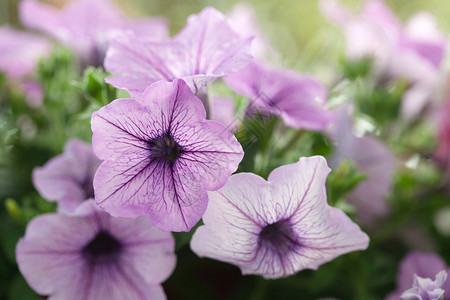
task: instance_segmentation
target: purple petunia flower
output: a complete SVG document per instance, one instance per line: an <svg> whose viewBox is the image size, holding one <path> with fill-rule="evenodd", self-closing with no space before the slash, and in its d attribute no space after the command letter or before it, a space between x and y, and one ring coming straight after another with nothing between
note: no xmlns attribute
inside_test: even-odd
<svg viewBox="0 0 450 300"><path fill-rule="evenodd" d="M32 176L34 185L41 195L46 199L50 201L57 201L61 210L68 212L72 212L85 200L94 198L93 179L96 171L101 162L95 155L90 145L78 139L70 139L66 145L63 154L53 158L42 167L34 168Z"/></svg>
<svg viewBox="0 0 450 300"><path fill-rule="evenodd" d="M101 66L110 40L118 30L132 31L146 39L161 39L166 37L168 33L167 24L165 20L158 18L150 18L138 20L129 20L122 15L118 9L106 0L76 0L60 10L46 4L33 0L23 0L20 5L20 18L22 23L29 28L43 31L69 47L79 56L84 63L96 66Z"/></svg>
<svg viewBox="0 0 450 300"><path fill-rule="evenodd" d="M147 215L151 222L162 230L179 231L189 231L203 215L208 201L206 190L215 190L223 186L229 177L236 169L243 156L242 148L235 138L221 123L205 120L205 111L201 102L192 92L183 80L177 80L169 83L161 81L150 86L144 93L140 102L132 99L118 99L92 115L93 145L94 151L99 158L106 161L99 167L94 182L96 201L101 207L114 216L130 218Z"/></svg>
<svg viewBox="0 0 450 300"><path fill-rule="evenodd" d="M49 54L51 49L51 45L48 40L44 38L31 33L26 32L13 29L8 26L0 26L0 72L5 73L10 79L19 79L34 72L39 59Z"/></svg>
<svg viewBox="0 0 450 300"><path fill-rule="evenodd" d="M242 69L251 59L250 52L251 38L240 38L239 34L233 31L222 14L213 8L207 6L200 14L189 16L187 26L169 41L159 43L146 41L131 33L118 36L111 45L105 60L105 68L109 71L118 75L105 80L117 88L127 90L133 98L138 99L151 83L162 80L169 81L180 78L185 80L195 94L209 82L217 78Z"/></svg>
<svg viewBox="0 0 450 300"><path fill-rule="evenodd" d="M410 289L414 284L415 275L424 278L434 278L436 274L443 270L450 272L450 268L448 268L444 260L439 255L432 253L424 253L413 251L406 255L400 263L397 275L397 290L388 295L384 300L395 300L399 299L403 292ZM450 280L446 280L442 285L442 289L448 293L445 299L450 299Z"/></svg>
<svg viewBox="0 0 450 300"><path fill-rule="evenodd" d="M111 217L96 206L92 199L79 206L73 215L49 214L38 216L29 223L24 237L19 240L16 249L16 256L19 269L28 283L37 293L53 299L75 300L80 299L92 300L107 299L116 300L129 299L166 299L160 283L170 276L175 266L176 258L174 254L174 239L170 233L163 232L154 227L144 218L129 220Z"/></svg>
<svg viewBox="0 0 450 300"><path fill-rule="evenodd" d="M239 122L238 117L236 114L236 104L233 98L225 96L213 96L210 101L211 120L217 121L221 123L226 126L229 130L233 132L238 129Z"/></svg>
<svg viewBox="0 0 450 300"><path fill-rule="evenodd" d="M255 36L255 37L252 43L252 55L257 58L260 59L275 57L278 58L280 54L274 48L271 44L268 39L263 33L258 24L253 7L247 3L242 2L234 5L231 10L228 14L228 18L229 22L233 29L241 35L241 37L246 37Z"/></svg>
<svg viewBox="0 0 450 300"><path fill-rule="evenodd" d="M423 278L414 274L414 279L413 288L409 289L402 293L401 299L406 300L445 300L445 291L441 288L444 283L447 279L447 271L440 271L436 276L434 281L429 278Z"/></svg>
<svg viewBox="0 0 450 300"><path fill-rule="evenodd" d="M29 78L35 71L39 60L49 54L51 50L51 43L46 39L37 35L30 33L13 29L8 26L0 26L0 72L4 73L18 89L24 93L29 106L35 108L41 106L43 99L43 93L41 85L36 81Z"/></svg>
<svg viewBox="0 0 450 300"><path fill-rule="evenodd" d="M352 129L352 120L350 116L351 107L347 106L340 110L335 127L331 135L337 144L336 151L331 161L331 166L336 166L344 159L348 159L356 164L359 173L367 174L368 178L360 183L346 196L346 200L356 207L356 216L358 220L366 225L377 219L388 215L391 209L385 199L386 195L390 191L395 167L395 158L387 146L375 136L367 133L360 137L355 136Z"/></svg>
<svg viewBox="0 0 450 300"><path fill-rule="evenodd" d="M230 75L225 78L226 83L237 93L245 96L250 99L249 112L256 110L264 113L273 114L281 117L287 126L299 129L320 130L324 130L332 119L331 113L325 110L324 105L327 99L327 89L314 78L299 75L289 70L280 70L272 69L254 61L243 70L235 74Z"/></svg>
<svg viewBox="0 0 450 300"><path fill-rule="evenodd" d="M304 269L317 269L320 265L348 252L366 249L369 242L369 237L341 211L327 205L325 186L325 182L329 169L324 158L317 156L308 158L302 158L297 163L280 167L271 172L267 181L256 175L249 173L240 173L232 176L224 187L217 191L208 193L210 200L203 220L205 225L198 228L191 241L191 248L198 255L212 258L237 265L244 274L258 274L270 279L288 276Z"/></svg>
<svg viewBox="0 0 450 300"><path fill-rule="evenodd" d="M429 100L433 98L433 94L439 85L440 71L446 49L447 39L446 35L439 29L433 16L427 12L420 12L411 17L404 27L397 17L382 0L369 0L364 4L360 16L349 11L336 0L322 0L321 7L324 15L331 21L342 28L345 36L347 57L352 60L367 57L373 57L375 73L382 78L400 78L408 80L413 86L404 93L402 104L402 113L407 118L411 118L417 115Z"/></svg>

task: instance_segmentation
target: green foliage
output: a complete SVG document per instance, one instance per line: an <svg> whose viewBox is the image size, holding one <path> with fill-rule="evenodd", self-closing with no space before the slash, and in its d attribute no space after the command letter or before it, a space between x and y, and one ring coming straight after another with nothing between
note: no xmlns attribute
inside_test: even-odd
<svg viewBox="0 0 450 300"><path fill-rule="evenodd" d="M369 177L365 174L358 173L357 168L354 163L347 160L343 160L338 167L334 168L330 174L327 179L327 192L328 202L332 205L336 205L340 200L344 199L345 195L352 191L360 182L365 180Z"/></svg>
<svg viewBox="0 0 450 300"><path fill-rule="evenodd" d="M353 61L347 59L343 56L339 56L339 63L344 77L352 81L360 78L364 78L370 75L372 69L373 59L369 57L363 58L359 60Z"/></svg>

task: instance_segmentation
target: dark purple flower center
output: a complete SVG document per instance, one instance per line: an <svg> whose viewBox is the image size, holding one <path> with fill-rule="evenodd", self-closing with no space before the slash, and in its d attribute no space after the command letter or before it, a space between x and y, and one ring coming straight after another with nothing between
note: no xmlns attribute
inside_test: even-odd
<svg viewBox="0 0 450 300"><path fill-rule="evenodd" d="M269 250L274 251L282 255L292 250L298 246L300 246L297 236L293 230L291 225L288 221L282 220L280 221L266 225L261 231L259 235L258 242L259 247L264 247Z"/></svg>
<svg viewBox="0 0 450 300"><path fill-rule="evenodd" d="M100 230L96 235L89 243L84 246L82 250L82 254L89 263L98 263L115 261L123 249L123 245L118 240L105 230Z"/></svg>
<svg viewBox="0 0 450 300"><path fill-rule="evenodd" d="M95 198L94 197L93 178L90 176L86 176L88 177L81 182L81 186L83 190L85 195L85 199Z"/></svg>
<svg viewBox="0 0 450 300"><path fill-rule="evenodd" d="M164 134L159 136L148 142L152 157L172 162L176 161L179 157L182 152L182 148L175 140L170 134Z"/></svg>

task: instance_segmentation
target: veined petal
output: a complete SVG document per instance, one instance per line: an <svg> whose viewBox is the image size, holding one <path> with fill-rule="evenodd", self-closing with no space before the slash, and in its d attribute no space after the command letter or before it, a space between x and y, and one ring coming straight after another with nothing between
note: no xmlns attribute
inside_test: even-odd
<svg viewBox="0 0 450 300"><path fill-rule="evenodd" d="M132 265L148 283L155 284L159 284L168 278L175 268L176 260L174 253L175 242L173 236L150 225L149 221L145 216L131 220L130 219L116 218L112 219L109 225L109 231L121 241L127 249L127 255L130 259L129 261Z"/></svg>
<svg viewBox="0 0 450 300"><path fill-rule="evenodd" d="M20 270L29 284L35 291L52 299L67 299L71 300L82 299L94 300L101 299L139 299L143 300L154 299L166 299L160 284L173 271L175 260L174 251L174 240L170 233L161 232L151 225L146 218L131 220L113 218L98 208L93 201L85 201L72 215L50 214L40 216L31 221L28 225L25 237L20 240L15 251ZM111 252L111 246L116 248L115 253ZM92 242L97 243L90 249Z"/></svg>
<svg viewBox="0 0 450 300"><path fill-rule="evenodd" d="M118 75L106 80L118 88L124 89L131 93L133 98L140 98L145 87L158 80L171 81L178 78L184 79L194 93L211 81L218 77L237 71L244 67L251 60L250 51L251 38L243 39L231 29L224 16L213 8L205 8L201 13L190 17L185 28L169 41L158 43L150 43L132 34L125 34L118 36L111 45L105 61L105 69Z"/></svg>
<svg viewBox="0 0 450 300"><path fill-rule="evenodd" d="M208 199L206 191L200 182L198 182L190 170L176 167L167 167L159 174L160 180L157 187L156 196L158 201L153 203L147 210L147 215L152 224L165 231L189 231L200 219L207 207Z"/></svg>
<svg viewBox="0 0 450 300"><path fill-rule="evenodd" d="M96 155L101 159L116 160L141 159L147 156L148 151L147 141L161 133L163 129L156 126L160 125L154 118L154 114L151 114L147 108L135 100L129 99L117 99L108 105L93 113L91 123L93 134L93 148Z"/></svg>
<svg viewBox="0 0 450 300"><path fill-rule="evenodd" d="M211 74L223 75L235 72L243 68L251 60L250 49L252 38L242 39L237 33L232 30L223 14L211 7L206 7L200 14L190 16L186 26L181 32L174 37L174 41L184 46L187 51L183 53L186 60L190 62L185 70L180 70L180 75Z"/></svg>
<svg viewBox="0 0 450 300"><path fill-rule="evenodd" d="M162 196L158 195L163 191L161 174L165 172L166 167L164 162L153 160L148 156L142 159L138 158L122 163L111 161L105 161L100 166L94 179L94 186L97 204L113 216L118 216L128 218L133 218L144 215L148 206L160 200Z"/></svg>
<svg viewBox="0 0 450 300"><path fill-rule="evenodd" d="M157 126L161 127L163 131L171 132L176 139L177 137L177 133L184 130L183 128L190 124L196 123L206 118L206 113L202 103L191 91L190 89L183 80L175 80L172 82L158 82L150 86L144 93L141 100L142 104L148 107L148 111L152 114Z"/></svg>
<svg viewBox="0 0 450 300"><path fill-rule="evenodd" d="M279 196L284 205L285 213L292 221L297 222L308 216L314 218L317 214L322 212L327 205L326 198L325 185L324 185L326 178L330 171L324 158L320 156L316 156L308 158L301 158L298 163L282 166L272 171L267 180L276 186L278 184Z"/></svg>
<svg viewBox="0 0 450 300"><path fill-rule="evenodd" d="M41 195L46 199L50 201L57 201L62 210L68 212L73 212L83 201L94 197L94 192L92 182L96 171L101 162L93 153L91 146L78 139L71 139L66 144L63 154L53 158L42 167L35 168L32 175L33 183Z"/></svg>
<svg viewBox="0 0 450 300"><path fill-rule="evenodd" d="M195 233L191 241L191 247L194 252L201 257L204 256L239 265L244 265L253 261L259 233L264 225L270 220L260 210L271 211L270 189L267 185L264 179L251 173L240 173L231 177L225 186L220 191L208 192L209 202L208 208L203 217L203 221L206 225L198 228ZM269 205L269 207L264 207L264 205Z"/></svg>
<svg viewBox="0 0 450 300"><path fill-rule="evenodd" d="M306 268L315 269L320 265L350 251L366 249L368 245L368 237L344 213L326 204L325 180L329 170L323 157L301 158L298 163L280 167L271 173L267 182L258 176L247 173L234 174L223 188L217 191L209 193L210 202L203 218L205 225L198 228L191 241L191 249L200 256L206 256L237 265L244 274L255 274L270 278L277 278L287 276Z"/></svg>
<svg viewBox="0 0 450 300"><path fill-rule="evenodd" d="M248 110L251 112L257 110L265 113L278 115L282 118L287 126L298 128L304 128L312 130L324 130L333 118L331 113L325 110L324 105L327 99L327 92L325 87L316 80L310 77L303 77L289 70L282 70L272 69L260 63L252 62L244 69L238 73L227 76L225 80L230 87L236 92L249 98L250 102Z"/></svg>
<svg viewBox="0 0 450 300"><path fill-rule="evenodd" d="M201 183L202 182L207 190L215 190L223 186L231 174L236 171L238 164L242 160L244 153L241 146L234 137L221 123L213 121L204 121L193 127L176 132L176 136L183 145L183 154L181 155L179 163L177 167L192 171Z"/></svg>

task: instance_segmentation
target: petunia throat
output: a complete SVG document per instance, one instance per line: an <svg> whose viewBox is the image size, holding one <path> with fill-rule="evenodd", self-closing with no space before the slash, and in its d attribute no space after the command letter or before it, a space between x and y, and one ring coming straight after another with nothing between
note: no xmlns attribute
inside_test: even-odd
<svg viewBox="0 0 450 300"><path fill-rule="evenodd" d="M165 133L155 138L148 142L151 157L161 159L167 161L172 162L176 161L179 157L183 150L182 148L169 133Z"/></svg>
<svg viewBox="0 0 450 300"><path fill-rule="evenodd" d="M121 253L123 246L120 241L119 241L108 232L104 230L100 230L91 241L84 246L82 250L82 254L85 259L90 263L97 264L97 263L110 262L116 260L119 254Z"/></svg>
<svg viewBox="0 0 450 300"><path fill-rule="evenodd" d="M268 250L275 251L281 255L285 254L300 245L298 241L297 237L290 224L289 221L281 220L274 223L266 225L259 234L258 243L259 248L263 247Z"/></svg>

